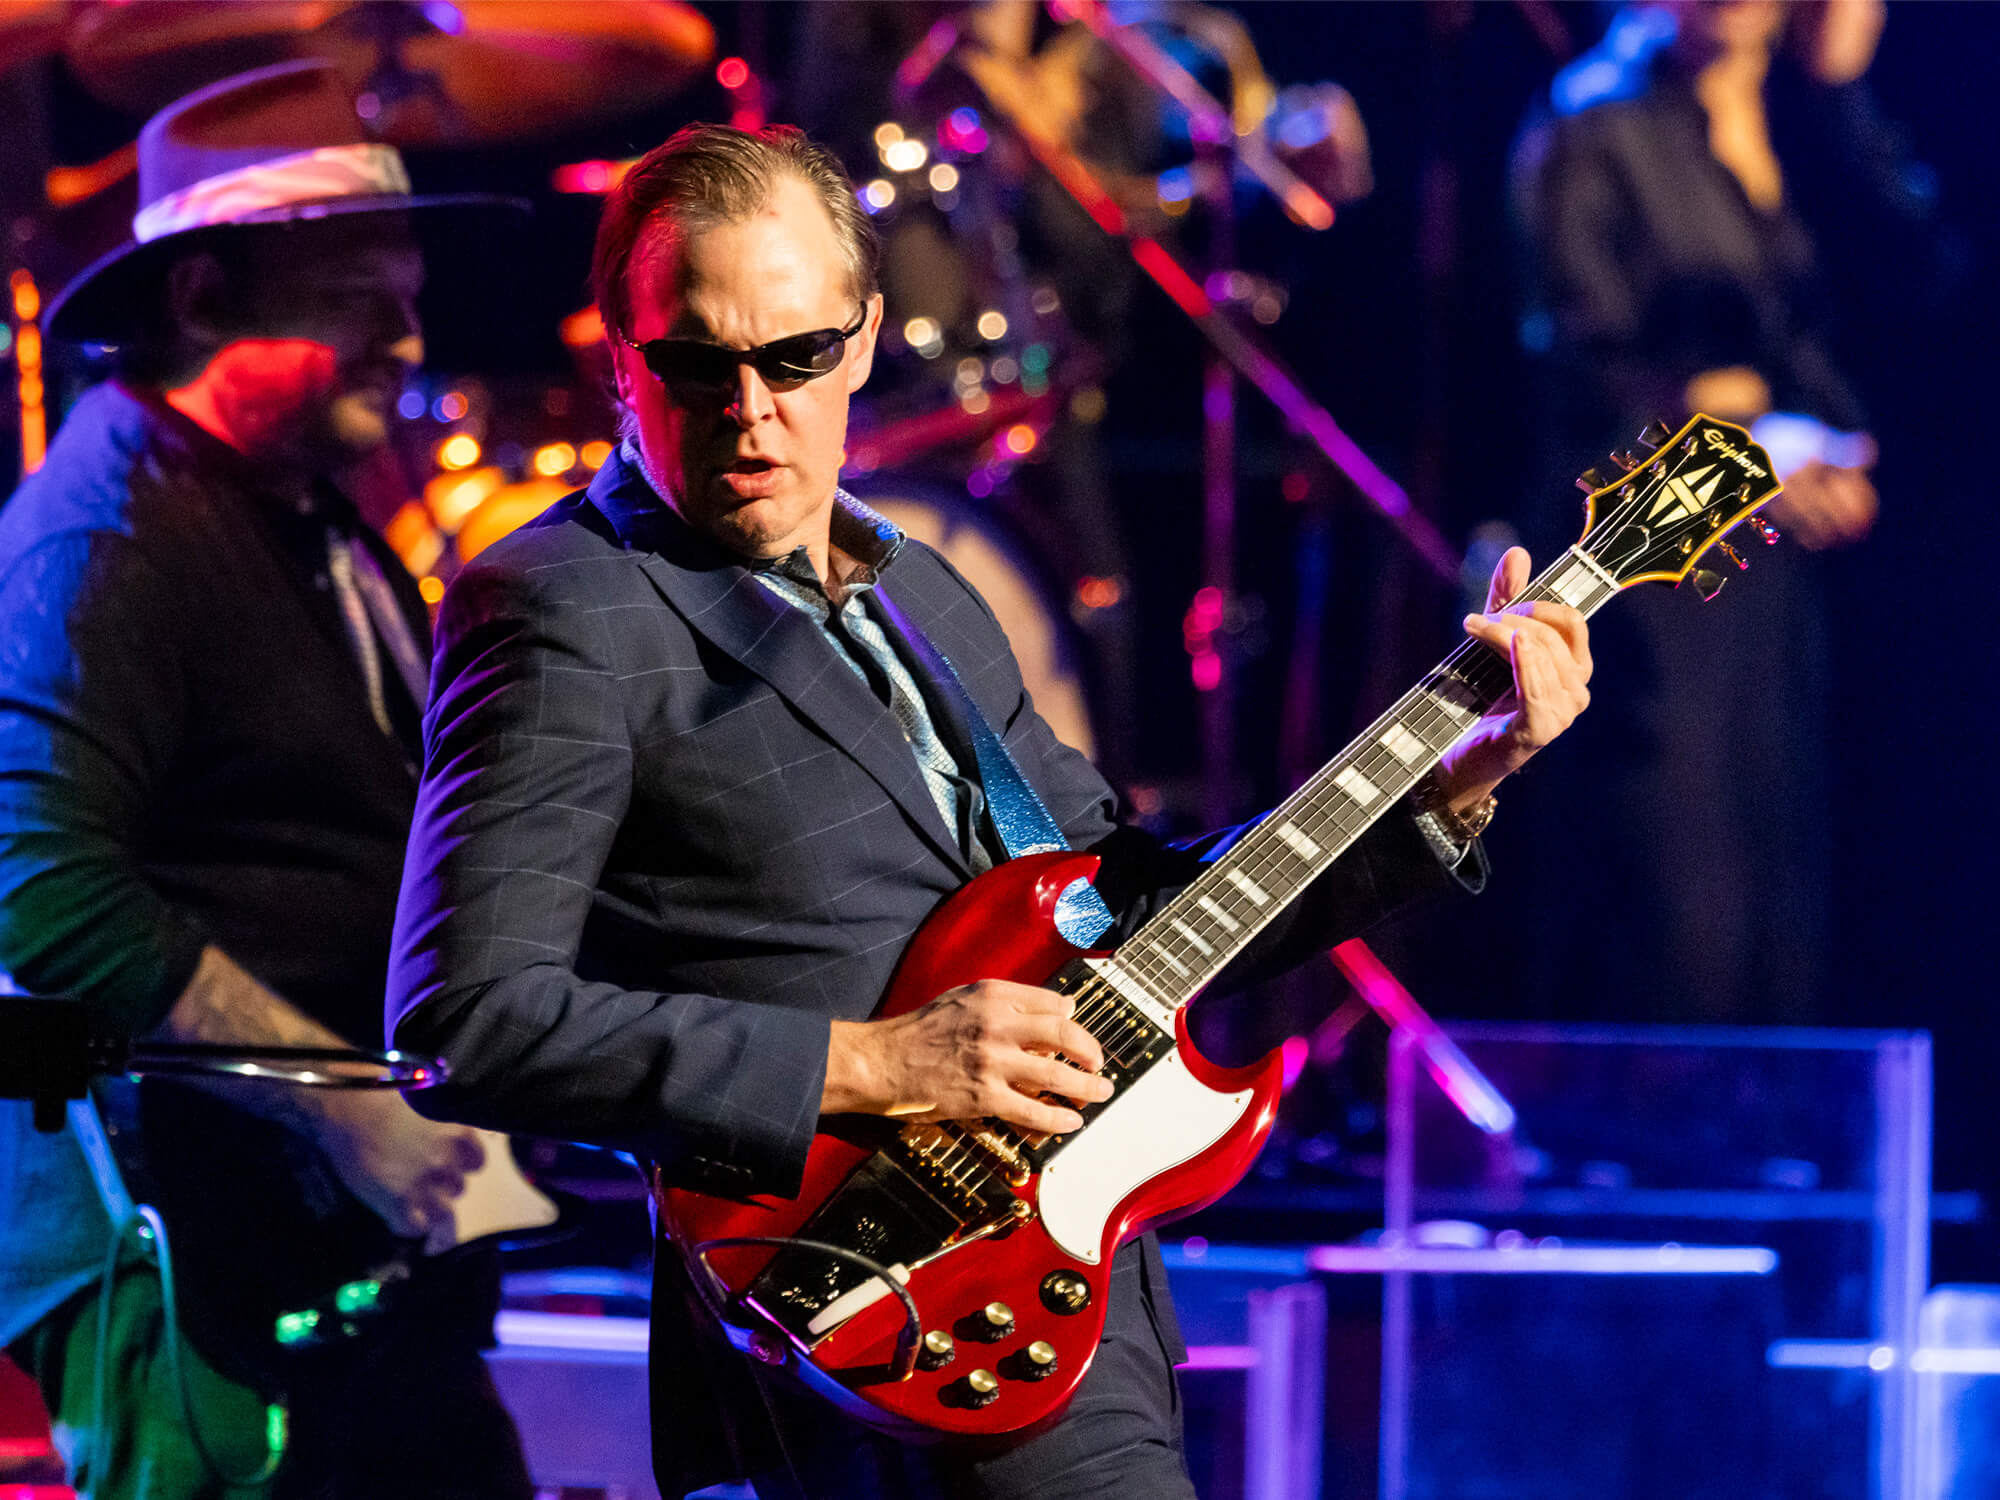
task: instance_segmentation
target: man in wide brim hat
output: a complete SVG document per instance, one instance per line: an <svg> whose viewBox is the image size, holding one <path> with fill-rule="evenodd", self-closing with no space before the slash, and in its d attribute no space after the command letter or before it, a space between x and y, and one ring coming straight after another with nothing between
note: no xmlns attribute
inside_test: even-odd
<svg viewBox="0 0 2000 1500"><path fill-rule="evenodd" d="M340 73L324 61L283 63L222 80L173 103L147 122L138 139L138 205L131 239L98 259L52 299L44 325L48 337L63 340L114 344L130 336L134 321L154 315L166 269L185 252L246 228L317 223L350 215L451 210L460 215L504 216L525 208L521 200L486 193L415 194L399 150L366 137Z"/></svg>
<svg viewBox="0 0 2000 1500"><path fill-rule="evenodd" d="M413 306L422 275L412 216L500 209L504 199L416 196L394 148L367 140L336 72L310 62L265 69L211 86L161 113L142 132L134 240L92 266L50 308L53 337L117 344L120 375L81 396L37 471L0 509L0 986L74 1001L103 1033L239 1044L379 1045L387 947L414 795L429 654L427 615L412 581L338 487L344 469L386 443L393 404L424 349ZM483 1157L475 1133L422 1120L394 1093L240 1086L202 1092L149 1083L111 1137L142 1146L146 1173L131 1186L163 1211L174 1273L166 1296L167 1245L134 1229L111 1174L93 1170L91 1114L48 1137L0 1100L0 1340L41 1384L81 1489L105 1500L264 1496L525 1498L531 1492L517 1437L481 1361L498 1295L493 1256L424 1257L453 1238L451 1204ZM273 1332L283 1313L314 1313L287 1325L320 1349L283 1350Z"/></svg>

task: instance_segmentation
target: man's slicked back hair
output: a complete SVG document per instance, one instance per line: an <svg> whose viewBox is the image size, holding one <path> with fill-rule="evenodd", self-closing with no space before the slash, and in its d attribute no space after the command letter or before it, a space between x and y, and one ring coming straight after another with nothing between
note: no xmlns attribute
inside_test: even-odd
<svg viewBox="0 0 2000 1500"><path fill-rule="evenodd" d="M672 244L716 226L747 220L765 205L781 178L799 179L814 192L831 218L857 300L872 296L878 288L879 240L838 158L791 125L770 125L753 132L716 124L687 125L636 162L607 197L595 242L591 280L598 306L614 335L630 330L629 272L636 254L662 229Z"/></svg>

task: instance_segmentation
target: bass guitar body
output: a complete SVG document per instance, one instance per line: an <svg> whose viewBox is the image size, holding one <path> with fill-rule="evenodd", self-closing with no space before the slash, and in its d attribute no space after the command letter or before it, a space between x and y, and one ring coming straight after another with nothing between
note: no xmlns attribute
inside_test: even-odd
<svg viewBox="0 0 2000 1500"><path fill-rule="evenodd" d="M918 1125L845 1117L814 1139L798 1198L734 1201L661 1185L663 1226L755 1358L795 1366L799 1375L866 1423L908 1435L997 1435L1032 1427L1059 1414L1090 1366L1103 1330L1113 1254L1146 1228L1212 1202L1242 1177L1273 1126L1283 1070L1275 1055L1240 1070L1215 1067L1189 1044L1183 1012L1153 1013L1104 982L1089 956L1060 936L1055 909L1066 888L1096 873L1096 857L1060 852L1014 859L977 878L944 903L913 939L877 1016L906 1014L947 990L988 977L1045 985L1076 995L1076 1017L1100 1039L1117 1092L1106 1104L1086 1108L1084 1129L1060 1138L1024 1137L991 1124ZM894 1277L915 1305L917 1325L881 1273ZM866 1258L878 1271L814 1246L835 1246Z"/></svg>

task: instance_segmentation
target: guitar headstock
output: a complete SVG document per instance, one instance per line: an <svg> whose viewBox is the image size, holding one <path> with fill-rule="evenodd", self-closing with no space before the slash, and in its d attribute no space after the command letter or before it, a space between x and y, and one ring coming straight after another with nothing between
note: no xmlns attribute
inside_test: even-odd
<svg viewBox="0 0 2000 1500"><path fill-rule="evenodd" d="M1733 528L1749 520L1766 542L1775 542L1778 534L1754 515L1783 489L1769 458L1742 427L1697 413L1674 433L1657 423L1645 429L1637 449L1610 457L1618 472L1609 479L1593 468L1577 480L1587 492L1585 530L1579 545L1620 588L1644 582L1679 583L1690 576L1705 599L1721 588L1723 577L1698 564L1714 549L1741 568L1748 566L1725 540Z"/></svg>

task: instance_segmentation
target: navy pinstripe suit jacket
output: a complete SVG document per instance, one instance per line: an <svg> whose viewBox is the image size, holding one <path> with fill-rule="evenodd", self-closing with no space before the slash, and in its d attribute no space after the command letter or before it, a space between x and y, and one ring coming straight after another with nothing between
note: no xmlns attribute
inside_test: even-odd
<svg viewBox="0 0 2000 1500"><path fill-rule="evenodd" d="M818 1116L830 1018L867 1019L914 929L970 874L894 718L805 616L772 596L742 565L664 508L640 474L615 456L588 488L482 554L452 585L438 623L423 780L401 893L389 983L388 1028L396 1044L446 1058L451 1081L412 1100L426 1111L507 1131L634 1149L687 1185L738 1192L795 1193ZM1114 822L1114 795L1085 758L1059 743L1033 709L1002 631L977 593L929 548L908 543L880 585L951 661L1073 843L1105 857L1100 889L1128 929L1227 836L1171 849ZM1388 817L1300 901L1230 979L1282 965L1447 879L1411 819ZM662 1454L663 1484L712 1480L718 1424L688 1406L720 1397L738 1435L747 1417L733 1354L718 1363L677 1296L656 1298L655 1382L694 1448ZM940 730L971 766L964 731L945 703L933 702Z"/></svg>

